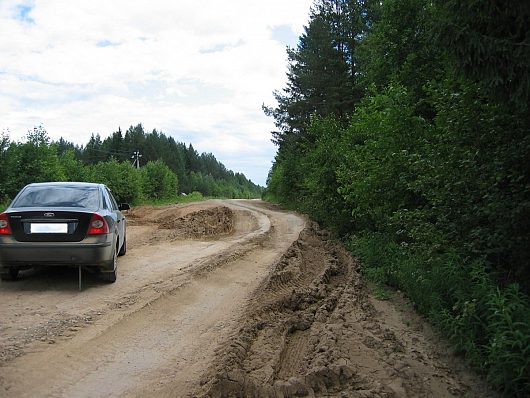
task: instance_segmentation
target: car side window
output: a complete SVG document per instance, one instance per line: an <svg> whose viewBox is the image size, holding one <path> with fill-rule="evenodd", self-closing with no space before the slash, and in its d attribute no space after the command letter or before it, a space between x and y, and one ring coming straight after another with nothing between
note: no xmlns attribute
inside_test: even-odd
<svg viewBox="0 0 530 398"><path fill-rule="evenodd" d="M108 199L106 194L104 193L102 196L103 204L103 208L106 209L111 210L111 205L109 199Z"/></svg>
<svg viewBox="0 0 530 398"><path fill-rule="evenodd" d="M119 208L116 201L115 200L111 193L107 188L106 190L107 194L110 199L112 208L114 210L118 210Z"/></svg>

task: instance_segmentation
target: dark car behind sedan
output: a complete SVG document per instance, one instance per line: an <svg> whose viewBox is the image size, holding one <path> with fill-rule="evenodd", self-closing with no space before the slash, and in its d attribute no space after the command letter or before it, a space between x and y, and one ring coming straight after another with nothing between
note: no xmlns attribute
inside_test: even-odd
<svg viewBox="0 0 530 398"><path fill-rule="evenodd" d="M129 204L118 205L107 186L102 184L73 182L30 183L20 191L6 210L0 214L0 277L3 281L16 279L20 270L32 267L47 266L80 266L98 271L102 279L109 282L115 282L117 274L117 256L126 254L126 220L121 211L129 209Z"/></svg>

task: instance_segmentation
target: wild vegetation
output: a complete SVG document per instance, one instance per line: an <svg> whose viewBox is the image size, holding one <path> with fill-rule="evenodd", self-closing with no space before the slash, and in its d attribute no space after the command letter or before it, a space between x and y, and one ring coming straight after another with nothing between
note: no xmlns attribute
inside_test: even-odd
<svg viewBox="0 0 530 398"><path fill-rule="evenodd" d="M279 149L268 179L266 198L305 212L342 236L351 250L363 260L366 277L405 291L420 312L429 317L474 367L485 374L493 386L511 396L530 396L530 201L530 4L519 0L506 7L493 0L462 2L454 0L315 0L306 29L296 48L288 49L288 84L275 94L277 105L263 110L275 119L277 130L272 134Z"/></svg>
<svg viewBox="0 0 530 398"><path fill-rule="evenodd" d="M23 142L13 142L7 134L0 135L0 202L5 204L25 185L32 182L55 181L88 181L104 183L110 187L118 201L135 204L141 202L169 202L190 194L195 198L203 196L233 198L251 198L260 197L262 188L246 178L243 174L230 171L210 153L199 154L191 144L187 146L160 132L145 133L141 124L128 129L123 135L120 129L102 141L99 135L93 135L85 146L78 146L61 139L53 143L44 128L38 126L29 131ZM134 167L130 158L136 150L142 154L139 168Z"/></svg>

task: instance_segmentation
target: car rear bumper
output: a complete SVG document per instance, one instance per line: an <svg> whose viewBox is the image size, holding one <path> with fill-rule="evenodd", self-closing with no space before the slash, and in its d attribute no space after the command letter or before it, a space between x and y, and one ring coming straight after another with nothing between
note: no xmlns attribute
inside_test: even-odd
<svg viewBox="0 0 530 398"><path fill-rule="evenodd" d="M92 266L100 268L103 270L112 269L113 251L113 235L109 234L86 242L19 242L11 237L2 237L0 240L0 269L5 268L14 267L19 268L41 266Z"/></svg>

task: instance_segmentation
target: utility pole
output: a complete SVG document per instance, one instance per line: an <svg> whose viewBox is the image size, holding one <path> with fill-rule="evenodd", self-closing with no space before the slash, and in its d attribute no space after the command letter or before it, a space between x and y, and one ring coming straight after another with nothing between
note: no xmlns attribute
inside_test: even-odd
<svg viewBox="0 0 530 398"><path fill-rule="evenodd" d="M140 157L142 157L139 150L137 150L133 152L133 156L131 156L131 159L133 159L133 166L134 164L137 169L141 168L140 167Z"/></svg>

